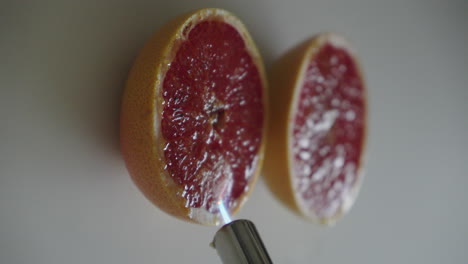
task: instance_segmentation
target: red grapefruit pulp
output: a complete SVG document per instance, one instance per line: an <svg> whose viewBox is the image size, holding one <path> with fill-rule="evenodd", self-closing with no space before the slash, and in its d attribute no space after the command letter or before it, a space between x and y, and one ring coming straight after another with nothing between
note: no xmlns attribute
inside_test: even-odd
<svg viewBox="0 0 468 264"><path fill-rule="evenodd" d="M261 78L240 34L233 26L221 21L204 21L199 23L189 32L188 37L180 46L165 76L162 89L164 102L161 124L163 137L167 141L164 151L168 171L173 180L184 188L182 195L186 200L187 206L196 208L203 207L210 211L216 210L218 200L222 199L229 208L245 192L257 166L258 161L257 154L260 148L264 115L262 99L263 95Z"/></svg>

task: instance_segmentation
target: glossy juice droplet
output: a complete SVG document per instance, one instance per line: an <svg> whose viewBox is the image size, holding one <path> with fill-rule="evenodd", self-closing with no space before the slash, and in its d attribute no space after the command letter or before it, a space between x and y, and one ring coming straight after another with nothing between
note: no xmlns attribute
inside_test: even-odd
<svg viewBox="0 0 468 264"><path fill-rule="evenodd" d="M363 147L365 108L363 85L357 66L347 50L325 43L310 61L305 73L304 83L300 91L296 112L294 118L292 147L293 153L293 168L296 178L294 187L298 192L298 197L311 214L321 219L334 216L350 194L351 189L357 181L359 166L361 162L361 152Z"/></svg>
<svg viewBox="0 0 468 264"><path fill-rule="evenodd" d="M228 211L235 206L239 197L246 191L257 166L258 159L257 154L260 147L263 125L263 118L262 84L259 72L251 57L239 32L232 26L221 21L211 20L201 22L194 26L180 45L164 79L163 86L164 107L161 122L162 134L167 143L164 153L167 165L167 170L174 181L184 189L182 195L186 200L186 206L192 208L204 208L211 212L218 212L218 202L222 201Z"/></svg>

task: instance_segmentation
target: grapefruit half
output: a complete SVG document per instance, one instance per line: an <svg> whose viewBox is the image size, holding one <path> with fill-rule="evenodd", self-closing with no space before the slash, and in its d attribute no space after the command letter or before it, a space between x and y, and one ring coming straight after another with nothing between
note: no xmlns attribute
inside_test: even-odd
<svg viewBox="0 0 468 264"><path fill-rule="evenodd" d="M366 95L363 77L354 52L346 40L339 35L327 33L318 35L294 48L275 63L270 74L270 107L271 121L269 125L265 165L265 176L267 184L276 196L293 211L314 221L326 224L332 223L349 210L358 192L362 177L361 173L366 131Z"/></svg>
<svg viewBox="0 0 468 264"><path fill-rule="evenodd" d="M128 78L121 107L121 146L126 165L133 180L149 200L167 213L182 219L202 224L212 225L220 223L220 203L231 214L235 213L242 205L256 181L263 159L266 118L266 82L263 63L252 39L241 21L229 12L219 9L201 9L179 17L167 24L148 41L135 61Z"/></svg>

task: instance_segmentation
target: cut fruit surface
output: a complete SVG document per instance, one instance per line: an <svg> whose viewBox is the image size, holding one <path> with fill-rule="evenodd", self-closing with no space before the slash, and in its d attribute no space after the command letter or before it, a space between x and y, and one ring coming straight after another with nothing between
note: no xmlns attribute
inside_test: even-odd
<svg viewBox="0 0 468 264"><path fill-rule="evenodd" d="M219 205L222 204L232 215L241 206L256 180L263 159L264 127L266 121L265 82L263 64L251 38L239 20L224 10L214 9L202 9L179 18L168 24L147 43L132 68L123 99L121 122L121 140L125 161L133 179L147 197L162 209L180 218L204 224L217 224L220 219Z"/></svg>
<svg viewBox="0 0 468 264"><path fill-rule="evenodd" d="M334 34L322 34L295 48L275 64L271 79L271 115L277 117L270 125L265 169L267 182L275 194L292 209L304 216L322 223L332 223L350 208L356 196L361 180L360 170L362 166L362 157L365 137L366 107L364 84L358 64L349 46L343 38Z"/></svg>

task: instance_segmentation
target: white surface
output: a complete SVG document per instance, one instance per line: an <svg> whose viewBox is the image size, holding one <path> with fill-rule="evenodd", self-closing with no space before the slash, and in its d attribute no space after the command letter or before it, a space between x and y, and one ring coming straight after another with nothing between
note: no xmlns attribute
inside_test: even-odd
<svg viewBox="0 0 468 264"><path fill-rule="evenodd" d="M370 93L371 118L367 174L361 193L353 210L333 228L322 228L299 219L278 204L260 181L240 215L255 221L275 263L465 263L468 256L468 193L468 54L466 46L468 42L468 1L390 1L274 0L212 1L208 0L134 1L57 1L13 1L1 4L0 13L0 122L0 264L111 263L220 263L216 253L208 245L216 229L189 224L172 218L150 204L130 181L118 150L118 123L119 99L132 59L149 35L171 17L184 11L199 7L222 7L234 12L245 21L268 63L291 46L316 32L337 31L347 34L362 59Z"/></svg>

